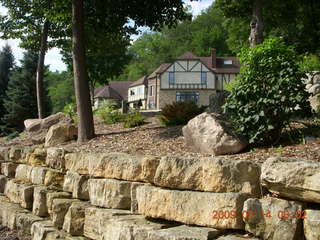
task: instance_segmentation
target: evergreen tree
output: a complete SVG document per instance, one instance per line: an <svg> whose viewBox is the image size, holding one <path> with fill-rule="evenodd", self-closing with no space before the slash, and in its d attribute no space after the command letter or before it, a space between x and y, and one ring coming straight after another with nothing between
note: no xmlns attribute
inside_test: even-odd
<svg viewBox="0 0 320 240"><path fill-rule="evenodd" d="M7 44L3 48L0 53L0 119L2 118L5 113L5 109L3 105L4 100L6 97L5 92L6 92L10 76L10 74L14 67L14 57L12 53L11 47ZM1 120L0 121L0 125L2 125Z"/></svg>
<svg viewBox="0 0 320 240"><path fill-rule="evenodd" d="M2 119L4 125L2 129L3 134L6 134L17 131L22 131L24 128L24 119L37 118L37 109L36 86L36 75L38 55L29 51L24 53L23 59L21 61L21 67L19 67L14 71L10 80L8 84L8 88L6 92L7 97L4 101L4 106L6 110L6 113Z"/></svg>

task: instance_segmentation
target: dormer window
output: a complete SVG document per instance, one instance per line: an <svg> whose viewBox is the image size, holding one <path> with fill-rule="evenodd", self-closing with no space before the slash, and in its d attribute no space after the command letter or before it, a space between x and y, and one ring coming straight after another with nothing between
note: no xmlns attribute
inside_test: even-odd
<svg viewBox="0 0 320 240"><path fill-rule="evenodd" d="M232 60L224 60L224 65L232 65Z"/></svg>

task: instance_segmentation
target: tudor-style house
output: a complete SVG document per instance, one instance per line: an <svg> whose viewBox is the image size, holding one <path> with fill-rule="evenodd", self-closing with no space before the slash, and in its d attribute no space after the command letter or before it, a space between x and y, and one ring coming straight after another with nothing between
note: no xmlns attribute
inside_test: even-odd
<svg viewBox="0 0 320 240"><path fill-rule="evenodd" d="M148 75L145 76L134 82L129 86L128 93L128 103L130 108L135 108L146 109L147 103L147 79Z"/></svg>
<svg viewBox="0 0 320 240"><path fill-rule="evenodd" d="M178 58L172 63L165 63L159 66L153 73L148 76L148 84L147 109L162 109L167 104L177 101L194 101L199 105L209 105L209 96L217 91L222 90L224 83L232 81L239 72L240 68L239 61L234 57L216 57L216 49L213 49L210 57L198 57L189 52L187 52Z"/></svg>

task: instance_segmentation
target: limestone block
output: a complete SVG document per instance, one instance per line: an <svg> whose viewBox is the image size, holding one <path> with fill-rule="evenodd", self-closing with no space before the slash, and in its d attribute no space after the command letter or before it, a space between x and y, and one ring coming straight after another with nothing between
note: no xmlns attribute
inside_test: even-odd
<svg viewBox="0 0 320 240"><path fill-rule="evenodd" d="M65 237L65 240L91 240L87 238L82 236L73 236L69 235Z"/></svg>
<svg viewBox="0 0 320 240"><path fill-rule="evenodd" d="M231 161L227 158L215 157L217 158L197 158L175 157L162 157L154 178L154 184L160 186L176 189L185 189L215 192L240 192L250 194L254 196L260 196L260 166L250 161Z"/></svg>
<svg viewBox="0 0 320 240"><path fill-rule="evenodd" d="M3 226L5 226L13 230L16 229L16 218L18 213L24 213L28 212L28 211L22 208L17 204L11 203L7 198L3 197L0 196L0 224Z"/></svg>
<svg viewBox="0 0 320 240"><path fill-rule="evenodd" d="M136 195L137 188L140 186L142 186L146 185L146 183L132 182L131 185L130 195L131 201L131 213L134 214L138 214L138 203Z"/></svg>
<svg viewBox="0 0 320 240"><path fill-rule="evenodd" d="M64 220L63 229L70 234L74 236L82 236L83 234L84 227L85 213L85 209L90 206L89 203L85 202L75 202L73 203L72 203L68 210L67 214L65 216Z"/></svg>
<svg viewBox="0 0 320 240"><path fill-rule="evenodd" d="M54 199L52 205L52 221L55 227L59 229L61 229L63 226L65 216L69 208L73 202L79 201L80 200L68 199Z"/></svg>
<svg viewBox="0 0 320 240"><path fill-rule="evenodd" d="M46 162L47 166L52 168L60 170L64 170L65 168L65 162L64 157L67 152L62 148L52 147L51 147L47 149L47 153Z"/></svg>
<svg viewBox="0 0 320 240"><path fill-rule="evenodd" d="M54 186L60 188L64 187L63 186L64 180L64 175L63 173L58 171L59 170L55 170L49 169L51 170L46 171L46 173L44 181L44 185L47 186Z"/></svg>
<svg viewBox="0 0 320 240"><path fill-rule="evenodd" d="M45 146L47 147L57 145L62 143L67 142L71 140L75 140L77 137L77 132L78 130L76 126L70 123L59 123L50 127L46 135L45 142Z"/></svg>
<svg viewBox="0 0 320 240"><path fill-rule="evenodd" d="M11 202L19 204L24 208L31 210L32 209L33 201L33 195L34 187L32 184L24 183L20 183L16 182L14 179L8 181L5 188L4 194L9 198Z"/></svg>
<svg viewBox="0 0 320 240"><path fill-rule="evenodd" d="M47 204L48 212L51 216L52 214L53 200L56 199L69 199L71 198L71 194L70 193L62 192L48 192L47 195Z"/></svg>
<svg viewBox="0 0 320 240"><path fill-rule="evenodd" d="M150 231L147 238L145 239L156 240L204 240L215 239L217 236L222 234L223 232L222 230L212 229L214 228L199 227L182 225L180 226L164 229L154 231Z"/></svg>
<svg viewBox="0 0 320 240"><path fill-rule="evenodd" d="M217 240L259 240L258 238L245 236L233 235L228 235L224 236L217 238Z"/></svg>
<svg viewBox="0 0 320 240"><path fill-rule="evenodd" d="M31 235L34 237L31 239L36 240L45 240L48 233L53 232L57 231L56 230L53 225L52 221L40 221L32 224L31 229Z"/></svg>
<svg viewBox="0 0 320 240"><path fill-rule="evenodd" d="M80 174L88 174L94 177L98 177L114 179L133 181L144 182L148 182L152 183L155 173L157 167L159 163L159 158L151 156L135 156L123 153L69 153L71 154L66 154L65 159L66 169L70 171L79 173Z"/></svg>
<svg viewBox="0 0 320 240"><path fill-rule="evenodd" d="M106 209L94 207L89 207L85 209L84 235L86 237L96 240L100 240L102 234L104 230L105 222L107 222L111 219L115 219L121 216L128 215L130 214L130 211L125 210L111 209Z"/></svg>
<svg viewBox="0 0 320 240"><path fill-rule="evenodd" d="M12 178L16 177L15 176L15 172L18 165L19 164L8 162L6 163L1 163L1 173L6 176Z"/></svg>
<svg viewBox="0 0 320 240"><path fill-rule="evenodd" d="M46 235L45 240L65 240L67 235L68 234L62 231L56 230L52 232L50 232Z"/></svg>
<svg viewBox="0 0 320 240"><path fill-rule="evenodd" d="M274 198L265 198L261 199L249 199L245 201L243 211L249 214L244 215L245 227L246 231L253 233L254 235L263 238L261 239L276 240L296 240L301 239L302 233L302 224L301 220L302 208L301 204L298 202Z"/></svg>
<svg viewBox="0 0 320 240"><path fill-rule="evenodd" d="M8 147L0 147L0 164L1 162L5 162L9 161L9 154L10 148Z"/></svg>
<svg viewBox="0 0 320 240"><path fill-rule="evenodd" d="M32 212L35 215L41 217L46 217L49 215L48 210L47 201L47 197L48 193L52 193L53 191L54 190L50 190L46 187L42 186L36 186L34 189L34 198Z"/></svg>
<svg viewBox="0 0 320 240"><path fill-rule="evenodd" d="M47 152L46 154L46 149L42 148L36 148L28 157L27 164L33 166L46 166L45 164L46 158Z"/></svg>
<svg viewBox="0 0 320 240"><path fill-rule="evenodd" d="M30 213L17 213L16 216L16 229L20 231L25 234L31 235L31 227L33 223L40 221L44 221L44 219L34 215Z"/></svg>
<svg viewBox="0 0 320 240"><path fill-rule="evenodd" d="M39 185L44 184L46 179L46 175L48 171L48 169L44 167L34 167L32 168L31 177L31 181L33 184L37 184Z"/></svg>
<svg viewBox="0 0 320 240"><path fill-rule="evenodd" d="M299 200L303 201L320 203L320 186L319 182L320 176L320 163L316 162L306 161L302 159L283 157L273 157L268 159L263 163L262 168L261 180L262 184L270 191L276 193L281 196L290 198L295 200Z"/></svg>
<svg viewBox="0 0 320 240"><path fill-rule="evenodd" d="M89 200L88 183L89 176L83 175L82 175L68 171L64 179L63 190L68 192L72 192L74 198L85 200Z"/></svg>
<svg viewBox="0 0 320 240"><path fill-rule="evenodd" d="M157 187L147 186L142 186L137 188L137 192L138 210L139 214L150 217L176 221L191 225L194 225L210 227L221 229L244 229L244 223L242 219L242 210L244 201L249 197L245 194L239 193L210 193L206 192L184 191L162 189ZM230 212L228 213L234 212L234 218L228 217L219 217L219 211Z"/></svg>
<svg viewBox="0 0 320 240"><path fill-rule="evenodd" d="M319 240L320 238L320 227L319 229L320 221L320 210L316 210L309 209L305 210L305 217L303 221L304 228L304 232L306 240Z"/></svg>
<svg viewBox="0 0 320 240"><path fill-rule="evenodd" d="M20 160L22 156L22 148L20 147L11 147L9 153L9 159L10 161L15 163L19 163Z"/></svg>
<svg viewBox="0 0 320 240"><path fill-rule="evenodd" d="M139 215L128 215L126 216L122 216L115 219L111 219L105 222L102 235L102 239L107 240L129 240L133 239L138 240L144 240L148 239L148 232L156 230L169 227L171 225L168 223L158 223L154 221L153 222L148 220L143 216Z"/></svg>
<svg viewBox="0 0 320 240"><path fill-rule="evenodd" d="M19 164L16 169L15 174L15 179L21 180L25 182L29 182L31 181L31 177L32 167L28 165L23 164Z"/></svg>
<svg viewBox="0 0 320 240"><path fill-rule="evenodd" d="M89 187L89 195L91 204L95 206L110 208L121 209L130 209L131 205L131 182L112 179L91 179L88 181Z"/></svg>
<svg viewBox="0 0 320 240"><path fill-rule="evenodd" d="M0 175L0 193L4 193L6 182L7 184L7 177L3 175Z"/></svg>

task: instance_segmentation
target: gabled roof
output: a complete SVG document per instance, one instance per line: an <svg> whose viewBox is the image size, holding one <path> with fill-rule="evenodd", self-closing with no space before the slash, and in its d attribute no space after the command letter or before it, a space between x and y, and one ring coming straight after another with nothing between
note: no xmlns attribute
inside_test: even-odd
<svg viewBox="0 0 320 240"><path fill-rule="evenodd" d="M182 60L186 60L199 59L199 57L196 57L192 52L188 51L186 52L182 55L176 59Z"/></svg>
<svg viewBox="0 0 320 240"><path fill-rule="evenodd" d="M126 100L128 99L128 95L127 97L129 86L134 82L130 81L110 81L109 83L104 85L100 86L94 90L94 98L105 98L109 99Z"/></svg>
<svg viewBox="0 0 320 240"><path fill-rule="evenodd" d="M147 85L147 83L148 75L146 75L142 77L138 80L133 82L129 87L132 87L140 85Z"/></svg>
<svg viewBox="0 0 320 240"><path fill-rule="evenodd" d="M148 80L149 79L155 78L157 74L160 74L164 72L172 63L164 63L162 64L153 72L148 76Z"/></svg>

